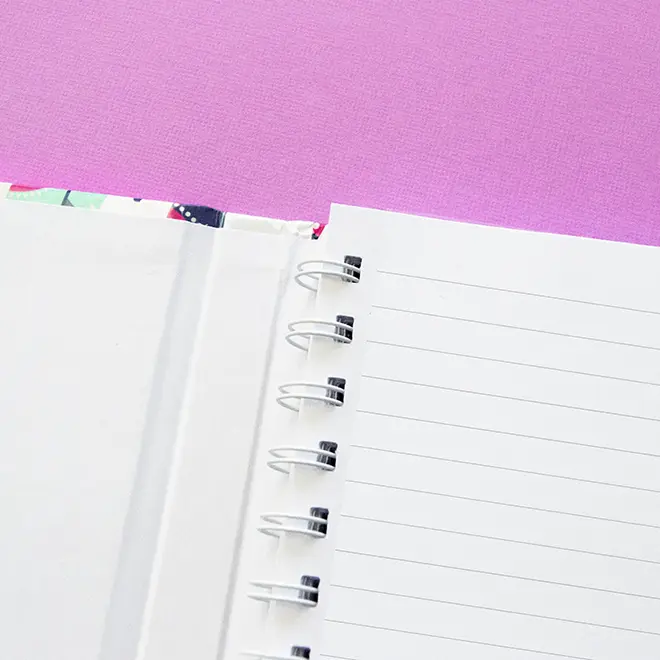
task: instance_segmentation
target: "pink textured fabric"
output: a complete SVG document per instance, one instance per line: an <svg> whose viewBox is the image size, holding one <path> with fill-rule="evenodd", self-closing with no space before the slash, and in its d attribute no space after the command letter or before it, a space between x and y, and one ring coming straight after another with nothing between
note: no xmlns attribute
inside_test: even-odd
<svg viewBox="0 0 660 660"><path fill-rule="evenodd" d="M30 0L3 6L0 72L0 180L206 204L229 210L291 218L325 221L331 201L528 228L660 244L660 3L644 0L121 0L116 2Z"/></svg>

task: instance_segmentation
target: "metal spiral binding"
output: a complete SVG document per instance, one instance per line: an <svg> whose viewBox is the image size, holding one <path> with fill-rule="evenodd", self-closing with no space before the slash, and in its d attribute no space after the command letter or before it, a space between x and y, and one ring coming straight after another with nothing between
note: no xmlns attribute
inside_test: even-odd
<svg viewBox="0 0 660 660"><path fill-rule="evenodd" d="M300 381L285 383L277 387L281 394L275 398L278 404L292 411L296 412L300 412L300 403L303 401L312 401L324 403L330 406L341 407L344 403L345 395L346 379L335 377L328 377L327 382L323 383ZM321 392L317 394L312 393L316 390ZM291 401L298 401L297 405Z"/></svg>
<svg viewBox="0 0 660 660"><path fill-rule="evenodd" d="M243 655L250 657L258 658L261 660L290 660L300 658L307 660L311 659L311 648L306 646L301 646L293 645L288 655L277 654L255 651L244 651Z"/></svg>
<svg viewBox="0 0 660 660"><path fill-rule="evenodd" d="M266 535L279 538L285 535L300 535L315 542L326 537L328 531L329 509L315 506L310 508L307 513L271 512L261 514L257 530ZM321 439L316 447L288 445L276 446L269 449L268 468L288 475L292 468L304 468L329 473L336 470L338 443ZM324 382L293 381L279 385L276 400L279 405L294 412L299 412L303 401L326 404L330 409L344 406L347 381L343 378L331 376ZM271 604L277 603L311 609L318 605L320 593L320 577L302 574L299 583L256 580L249 582L255 590L247 594L249 598ZM355 320L353 316L337 315L334 321L323 319L301 319L289 323L285 340L297 349L307 351L313 338L331 340L339 344L350 344L353 340ZM362 257L347 255L340 261L320 259L304 261L298 264L294 279L303 288L316 292L322 277L331 277L347 283L359 283L362 270ZM311 659L311 647L302 645L293 645L287 653L268 651L243 651L242 655L265 660L293 660L297 658Z"/></svg>
<svg viewBox="0 0 660 660"><path fill-rule="evenodd" d="M285 336L286 341L291 345L301 350L307 351L309 348L309 343L312 337L331 339L336 343L347 344L351 343L353 339L354 325L354 316L337 315L335 321L331 321L319 319L306 319L294 321L288 324L288 332Z"/></svg>
<svg viewBox="0 0 660 660"><path fill-rule="evenodd" d="M261 580L250 581L250 585L263 591L250 592L247 597L269 603L275 602L292 604L308 608L316 607L319 600L320 586L320 578L308 575L302 575L298 584Z"/></svg>
<svg viewBox="0 0 660 660"><path fill-rule="evenodd" d="M279 538L283 534L293 534L300 535L315 539L318 538L323 538L327 535L329 511L325 508L319 507L312 507L307 515L286 513L267 513L261 514L260 518L265 524L258 527L257 530L267 535Z"/></svg>
<svg viewBox="0 0 660 660"><path fill-rule="evenodd" d="M267 466L276 471L288 474L290 470L288 466L305 466L326 472L330 472L335 470L337 461L337 451L338 447L337 443L329 441L319 441L318 448L297 446L280 446L269 449L269 454L273 457L267 461Z"/></svg>
<svg viewBox="0 0 660 660"><path fill-rule="evenodd" d="M342 261L328 260L309 260L300 262L297 266L297 272L294 276L294 280L302 287L314 292L317 291L320 278L325 276L329 277L338 278L345 282L356 283L360 281L362 261L362 257L347 255Z"/></svg>

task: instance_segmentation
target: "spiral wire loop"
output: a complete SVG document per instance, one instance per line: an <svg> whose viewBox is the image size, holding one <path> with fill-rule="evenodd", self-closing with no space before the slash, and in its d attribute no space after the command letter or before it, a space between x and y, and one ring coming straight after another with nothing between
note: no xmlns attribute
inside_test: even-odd
<svg viewBox="0 0 660 660"><path fill-rule="evenodd" d="M294 660L297 658L308 660L311 658L311 651L310 647L295 645L297 646L292 646L289 655L275 654L256 651L244 651L242 654L249 657L253 657L262 660Z"/></svg>
<svg viewBox="0 0 660 660"><path fill-rule="evenodd" d="M319 587L320 581L319 577L303 575L299 584L262 580L256 580L249 582L252 586L262 590L249 593L247 597L269 603L274 602L292 604L307 608L317 607L320 591Z"/></svg>
<svg viewBox="0 0 660 660"><path fill-rule="evenodd" d="M326 383L299 381L284 383L278 386L280 395L275 398L278 404L294 412L300 412L300 405L302 401L313 401L323 403L335 407L340 407L344 404L345 388L346 382L344 378L329 377ZM321 391L317 395L313 391Z"/></svg>
<svg viewBox="0 0 660 660"><path fill-rule="evenodd" d="M318 448L297 446L292 445L286 446L280 446L269 449L269 454L274 457L267 461L267 465L273 470L287 474L291 473L289 467L283 466L304 466L317 469L326 472L330 472L335 470L336 466L337 443L325 441L320 441Z"/></svg>
<svg viewBox="0 0 660 660"><path fill-rule="evenodd" d="M259 526L257 530L264 534L278 538L283 534L293 534L300 535L315 539L325 537L327 533L329 510L319 507L312 507L308 515L296 514L284 512L264 513L260 515L260 519L264 524ZM294 523L303 523L298 525Z"/></svg>
<svg viewBox="0 0 660 660"><path fill-rule="evenodd" d="M329 260L322 259L301 261L297 266L297 272L294 276L294 279L300 286L313 292L317 291L321 277L328 277L337 278L345 282L356 283L360 282L362 261L361 257L349 256L345 256L343 261Z"/></svg>
<svg viewBox="0 0 660 660"><path fill-rule="evenodd" d="M345 344L351 343L353 339L354 323L354 318L349 316L338 315L335 321L331 321L320 319L303 319L294 321L288 324L288 328L289 332L285 335L285 340L291 345L298 349L305 351L309 350L309 343L312 337L330 339L338 343Z"/></svg>

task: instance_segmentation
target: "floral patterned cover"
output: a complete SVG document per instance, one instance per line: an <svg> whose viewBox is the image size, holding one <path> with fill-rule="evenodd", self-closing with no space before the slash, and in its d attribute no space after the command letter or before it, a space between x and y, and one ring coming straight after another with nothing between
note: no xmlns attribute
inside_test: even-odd
<svg viewBox="0 0 660 660"><path fill-rule="evenodd" d="M320 236L323 226L319 224L306 221L288 221L224 212L210 207L173 202L166 202L118 196L42 187L33 187L4 183L0 183L0 199L10 199L56 205L84 208L147 217L161 217L201 224L217 228L230 228L272 233L293 233L314 239Z"/></svg>

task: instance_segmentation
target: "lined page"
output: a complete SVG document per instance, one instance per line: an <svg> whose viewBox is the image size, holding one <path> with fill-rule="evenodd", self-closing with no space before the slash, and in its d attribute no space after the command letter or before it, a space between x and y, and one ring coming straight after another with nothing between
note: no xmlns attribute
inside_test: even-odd
<svg viewBox="0 0 660 660"><path fill-rule="evenodd" d="M370 242L377 273L372 278L373 300L330 587L325 594L325 620L320 657L333 660L392 660L404 657L497 660L622 660L660 657L660 249L523 232L334 206L330 228L336 245L360 235Z"/></svg>

